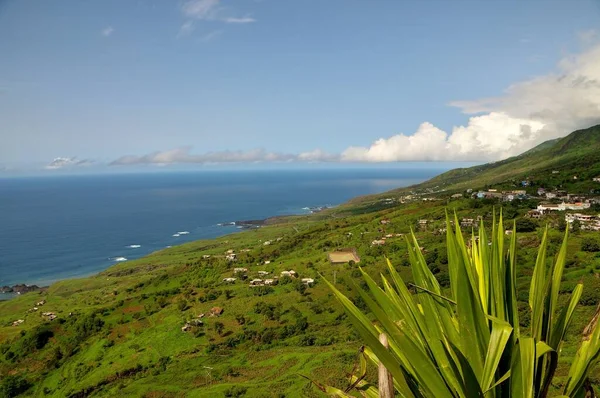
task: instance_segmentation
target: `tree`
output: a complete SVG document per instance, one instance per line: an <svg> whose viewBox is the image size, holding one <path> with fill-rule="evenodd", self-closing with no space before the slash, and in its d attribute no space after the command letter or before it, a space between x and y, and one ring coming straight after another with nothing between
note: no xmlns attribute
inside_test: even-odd
<svg viewBox="0 0 600 398"><path fill-rule="evenodd" d="M581 224L579 220L575 219L571 224L571 230L575 233L580 231L581 229Z"/></svg>
<svg viewBox="0 0 600 398"><path fill-rule="evenodd" d="M519 219L516 223L516 231L519 232L531 232L535 231L537 227L536 223L529 219Z"/></svg>
<svg viewBox="0 0 600 398"><path fill-rule="evenodd" d="M567 304L559 306L558 297L567 251L567 230L554 264L548 269L546 263L548 236L545 232L539 247L539 258L533 271L526 312L530 319L530 330L521 330L516 285L516 231L512 234L510 244L505 245L504 228L501 217L491 237L484 228L479 229L478 250L468 250L459 227L455 232L447 221L447 244L450 293L442 289L422 257L417 255L418 244L415 237L407 242L413 276L414 296L410 293L404 281L388 260L390 279L380 276L386 287L383 291L370 276L363 272L363 276L369 287L369 292L357 290L375 320L365 314L329 282L325 281L346 310L352 323L364 341L363 359L385 367L395 379L395 388L400 396L423 397L547 397L557 368L563 340L583 291L583 284L577 284ZM593 396L588 377L600 357L600 325L595 325L578 349L562 388L562 395L573 397ZM369 389L369 396L378 396L377 388L365 380L366 372L351 378L351 388ZM350 396L341 390L316 384L324 393L343 397ZM379 342L381 332L389 339L389 350Z"/></svg>

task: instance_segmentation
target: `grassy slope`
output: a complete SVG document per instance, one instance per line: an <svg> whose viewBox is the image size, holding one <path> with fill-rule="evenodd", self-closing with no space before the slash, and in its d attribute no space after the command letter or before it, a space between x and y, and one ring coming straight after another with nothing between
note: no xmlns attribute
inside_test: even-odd
<svg viewBox="0 0 600 398"><path fill-rule="evenodd" d="M47 346L15 363L2 359L0 372L26 372L35 384L29 394L40 395L45 391L51 396L63 396L87 389L100 396L122 393L132 396L183 396L222 396L233 384L248 387L247 396L318 396L298 374L304 374L338 386L344 385L343 375L351 369L359 343L344 319L341 310L322 282L301 295L291 284L276 287L272 293L258 298L244 282L224 287L220 281L233 273L223 259L203 260L203 254L222 255L225 250L251 248L251 252L241 256L239 263L250 268L253 277L259 269L275 273L292 268L302 276L319 278L319 273L331 280L335 268L339 286L349 293L350 280L357 280L348 266L332 266L326 262L325 252L333 247L356 246L367 270L375 277L383 268L383 254L388 255L406 278L410 280L410 268L401 265L406 257L402 238L381 248L370 248L370 241L381 235L379 220L383 217L393 220L384 233L407 233L418 218L426 217L435 221L428 231L417 232L422 245L432 251L443 250L443 236L434 233L444 217L444 205L439 203L393 206L375 213L316 221L297 219L258 230L241 233L210 241L200 241L161 251L142 259L120 264L94 277L57 283L44 294L32 293L0 304L0 326L18 318L27 320L21 327L3 326L0 330L0 338L5 341L16 338L21 330L29 330L42 321L38 313L24 314L40 298L48 299L43 311L54 311L67 320L69 311L76 318L93 309L99 309L106 324L103 330L86 339L72 357L63 360L56 369L46 367L55 349L66 337L55 322L55 336ZM565 274L565 292L573 288L575 281L584 280L590 289L597 285L595 275L600 269L600 260L591 254L577 251L583 234L572 239L571 266ZM226 346L228 339L238 336L246 329L260 331L294 324L299 317L307 317L309 327L304 333L267 343L261 338L230 348ZM529 233L520 238L520 277L523 295L527 290L535 253L539 240L538 233ZM207 325L204 335L199 337L179 331L184 322L214 306L221 306L226 310L221 318L205 318ZM581 332L594 308L590 306L579 309L581 314L568 337L570 344L564 351L572 357ZM278 323L253 312L253 306L260 301L276 305L284 313ZM463 200L450 203L462 215L480 214L489 217L490 207L470 210L469 201ZM233 298L227 299L224 293L209 302L199 302L209 288L220 290L231 289ZM167 303L163 309L156 306L157 293L175 288L180 289L166 294ZM144 368L140 372L119 377L114 375L140 365ZM220 337L213 329L216 321L224 323L224 331ZM280 242L265 247L261 241L283 237ZM235 317L242 314L248 319L244 326L238 324ZM190 307L182 312L177 304L183 298ZM170 362L162 368L158 362L165 356ZM255 265L268 259L273 261L265 266ZM313 345L305 345L306 336L310 336ZM560 235L557 231L552 237L557 243ZM221 346L208 350L210 344ZM565 375L564 365L559 372Z"/></svg>
<svg viewBox="0 0 600 398"><path fill-rule="evenodd" d="M0 379L9 374L23 374L34 384L27 395L68 396L77 392L100 396L123 394L130 396L221 396L234 385L247 387L247 396L319 396L298 374L304 374L332 385L343 386L345 373L351 370L360 344L328 290L320 281L321 275L331 280L335 269L338 287L351 295L352 281L358 281L352 267L329 265L325 253L333 248L356 247L366 270L375 277L383 270L384 256L388 256L406 279L410 281L410 269L404 265L406 253L402 238L396 238L382 247L372 248L369 243L386 233L408 233L421 217L433 220L427 231L417 231L420 244L439 257L432 256L432 266L440 269L439 277L444 278L443 247L444 237L435 232L442 226L446 206L462 216L491 218L491 204L474 209L468 200L429 202L406 204L386 204L371 200L320 213L312 217L277 218L267 227L208 241L199 241L155 253L145 258L120 264L94 277L59 282L43 293L31 293L7 302L0 302L0 343L4 342L0 356ZM559 163L575 167L574 147L588 160L594 155L583 149L597 144L600 131L597 126L591 134L576 134L504 164L495 164L472 171L454 171L447 175L471 174L471 186L506 175L512 167L513 174L527 168L545 175ZM303 277L314 277L318 283L301 295L292 284L276 286L270 294L258 297L245 281L225 286L220 280L232 274L232 266L221 257L227 249L246 250L236 265L249 267L251 279L259 269L278 274L281 270L294 269ZM564 276L564 301L576 282L583 281L586 286L584 294L593 297L600 288L600 259L593 254L579 251L581 240L591 234L581 233L572 237L569 266ZM54 336L42 349L32 351L20 358L9 360L7 353L17 351L24 340L20 335L44 323L38 312L26 313L42 297L48 301L39 311L55 311L65 322L50 323ZM519 300L525 304L540 231L519 235ZM558 381L564 380L567 364L574 354L583 328L595 309L591 305L581 307L568 335ZM79 340L72 351L74 325L94 310L105 323L102 328ZM182 333L180 329L184 322L208 311L213 306L222 306L226 311L220 318L204 318L207 327L197 333ZM272 305L280 311L278 321L254 312L254 307L259 301ZM306 330L281 337L272 337L304 317L308 323ZM466 183L461 178L447 180L454 188ZM560 233L552 231L553 248L560 242ZM12 320L26 319L20 327L9 326ZM422 186L433 186L447 177L436 178ZM279 237L283 239L265 247L262 242ZM216 322L222 322L224 330L220 334L215 331ZM388 217L392 222L384 228L378 221ZM236 319L240 314L246 318L243 326ZM178 303L186 301L187 307L181 311ZM523 215L527 209L521 207L516 214ZM211 260L202 259L204 254L212 254ZM270 259L270 265L256 265Z"/></svg>

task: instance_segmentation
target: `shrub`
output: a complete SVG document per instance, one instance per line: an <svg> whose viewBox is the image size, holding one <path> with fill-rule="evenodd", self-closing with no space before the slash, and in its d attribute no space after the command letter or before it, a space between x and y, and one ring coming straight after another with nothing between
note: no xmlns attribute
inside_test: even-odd
<svg viewBox="0 0 600 398"><path fill-rule="evenodd" d="M519 305L516 298L516 235L512 236L509 244L505 244L504 227L501 217L491 236L481 227L476 250L468 250L459 227L455 232L447 221L447 246L451 291L446 297L418 249L418 243L414 236L407 242L414 282L419 293L413 296L406 287L405 283L388 260L388 266L392 279L382 276L383 283L396 288L382 290L368 274L362 273L370 292L358 291L373 317L367 317L342 293L326 281L349 315L350 319L371 353L363 358L385 366L398 383L394 384L400 396L437 397L510 396L533 396L543 398L548 395L560 358L561 345L583 291L583 285L579 284L574 288L568 303L559 307L558 297L567 253L567 231L554 263L547 269L547 232L543 236L539 248L538 261L533 271L528 300L529 304ZM559 395L581 398L589 393L589 375L600 357L600 323L579 347ZM365 380L366 371L360 376L351 377L351 382L358 380L350 389L360 385L368 386L370 395L377 396L376 387ZM383 332L390 342L388 350L378 340ZM530 323L530 330L521 332L521 323ZM324 393L327 387L316 384ZM591 291L600 291L592 286Z"/></svg>
<svg viewBox="0 0 600 398"><path fill-rule="evenodd" d="M15 397L23 393L29 389L32 385L26 379L18 375L10 375L3 378L0 384L0 397L5 398L3 397L10 398Z"/></svg>
<svg viewBox="0 0 600 398"><path fill-rule="evenodd" d="M600 252L600 242L598 242L598 240L590 238L584 238L581 244L581 250L587 252Z"/></svg>
<svg viewBox="0 0 600 398"><path fill-rule="evenodd" d="M240 397L246 394L247 390L247 388L246 387L238 386L233 386L228 389L224 392L225 397Z"/></svg>
<svg viewBox="0 0 600 398"><path fill-rule="evenodd" d="M584 287L583 292L580 299L580 304L588 306L594 306L600 304L600 279L596 278L591 278L590 282L587 282Z"/></svg>

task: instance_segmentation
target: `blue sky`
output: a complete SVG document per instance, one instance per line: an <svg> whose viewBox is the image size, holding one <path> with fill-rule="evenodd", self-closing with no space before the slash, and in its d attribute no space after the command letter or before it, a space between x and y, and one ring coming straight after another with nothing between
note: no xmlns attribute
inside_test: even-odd
<svg viewBox="0 0 600 398"><path fill-rule="evenodd" d="M600 76L596 28L600 12L600 2L584 0L566 1L349 1L202 0L182 1L8 1L0 1L0 164L45 162L60 156L105 163L117 160L118 164L278 161L366 162L491 160L513 155L538 143L596 121L600 104L597 90L576 86L580 78L592 80ZM549 101L548 94L579 98L584 91L582 101Z"/></svg>

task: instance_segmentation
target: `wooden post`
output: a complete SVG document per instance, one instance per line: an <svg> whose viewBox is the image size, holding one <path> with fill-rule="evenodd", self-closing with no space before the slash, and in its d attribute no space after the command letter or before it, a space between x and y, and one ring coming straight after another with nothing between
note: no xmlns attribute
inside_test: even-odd
<svg viewBox="0 0 600 398"><path fill-rule="evenodd" d="M380 361L378 371L378 382L379 398L394 398L394 392L393 381L392 377L390 373ZM389 345L387 337L383 332L379 336L379 340L385 348L389 348Z"/></svg>

